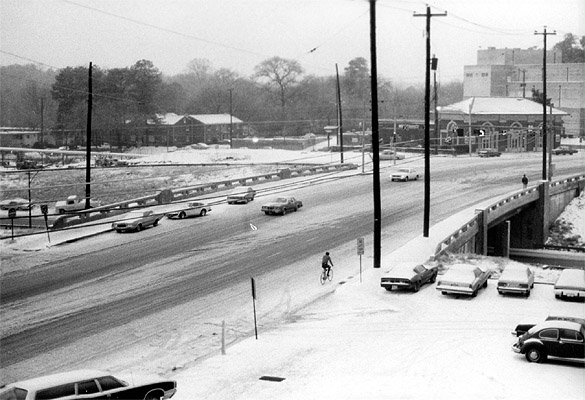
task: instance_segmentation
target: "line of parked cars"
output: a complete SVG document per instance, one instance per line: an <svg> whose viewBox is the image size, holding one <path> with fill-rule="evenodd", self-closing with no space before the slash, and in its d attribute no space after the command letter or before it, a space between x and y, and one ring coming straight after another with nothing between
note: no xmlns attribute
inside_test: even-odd
<svg viewBox="0 0 585 400"><path fill-rule="evenodd" d="M550 316L543 322L538 324L528 323L519 323L512 332L519 339L512 347L512 351L524 355L529 362L542 363L549 357L562 358L572 360L585 360L585 318L560 316ZM395 289L401 289L418 292L423 284L437 282L436 288L444 295L451 294L476 296L479 289L486 287L491 272L488 268L466 264L451 265L447 271L438 279L438 275L443 266L439 263L431 265L398 264L381 277L380 285L388 291ZM499 294L519 294L528 297L534 285L534 272L527 266L514 266L507 266L498 278L497 289ZM569 298L585 299L585 269L563 269L554 286L555 297L560 299Z"/></svg>

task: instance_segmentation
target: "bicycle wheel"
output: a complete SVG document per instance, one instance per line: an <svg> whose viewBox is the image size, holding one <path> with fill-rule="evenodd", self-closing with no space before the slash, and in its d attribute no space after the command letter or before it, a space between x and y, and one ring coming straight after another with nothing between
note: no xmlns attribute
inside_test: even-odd
<svg viewBox="0 0 585 400"><path fill-rule="evenodd" d="M328 270L327 277L329 281L332 281L333 276L333 272L332 268L329 268Z"/></svg>
<svg viewBox="0 0 585 400"><path fill-rule="evenodd" d="M326 272L324 271L323 270L321 274L320 275L320 279L319 277L321 285L325 285L323 284L325 283L327 279Z"/></svg>

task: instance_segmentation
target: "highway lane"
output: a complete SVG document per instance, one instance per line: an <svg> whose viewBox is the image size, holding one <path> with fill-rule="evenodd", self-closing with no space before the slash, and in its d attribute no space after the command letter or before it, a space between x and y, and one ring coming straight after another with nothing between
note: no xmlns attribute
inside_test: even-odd
<svg viewBox="0 0 585 400"><path fill-rule="evenodd" d="M217 206L208 217L176 221L164 221L159 227L134 234L119 235L114 233L104 235L96 250L43 265L35 269L2 278L2 306L25 301L43 295L62 296L72 288L81 288L94 292L102 289L101 284L117 287L124 292L133 278L145 265L152 266L162 275L123 295L103 298L67 312L30 320L2 337L2 367L8 366L40 355L83 337L88 337L128 322L219 291L270 271L281 268L303 259L317 257L323 250L355 241L356 237L371 235L372 225L371 175L361 175L305 187L288 190L304 202L305 207L298 212L284 217L266 216L258 211L263 198L244 206ZM516 159L502 159L496 163L471 158L474 167L443 164L433 179L432 220L440 220L480 201L519 187ZM396 247L422 231L422 182L392 183L382 178L383 224L385 235L395 236ZM537 168L539 160L535 159L526 167ZM180 265L165 272L160 272L170 265ZM71 246L88 247L94 248L88 244L79 243ZM568 165L565 172L575 171L575 166Z"/></svg>

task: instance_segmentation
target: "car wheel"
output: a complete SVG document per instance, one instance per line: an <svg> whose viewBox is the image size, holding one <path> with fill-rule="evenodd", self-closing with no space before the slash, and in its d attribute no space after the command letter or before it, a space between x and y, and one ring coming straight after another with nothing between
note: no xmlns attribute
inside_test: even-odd
<svg viewBox="0 0 585 400"><path fill-rule="evenodd" d="M59 214L65 214L65 210L63 209L59 209Z"/></svg>
<svg viewBox="0 0 585 400"><path fill-rule="evenodd" d="M161 392L160 391L156 391L147 393L143 400L159 400L165 395Z"/></svg>
<svg viewBox="0 0 585 400"><path fill-rule="evenodd" d="M202 211L201 209L200 216L202 216L202 217L206 215L207 212L204 208Z"/></svg>
<svg viewBox="0 0 585 400"><path fill-rule="evenodd" d="M528 297L530 296L530 290L526 292L525 296Z"/></svg>
<svg viewBox="0 0 585 400"><path fill-rule="evenodd" d="M471 297L476 297L478 293L477 289L473 291L471 295Z"/></svg>
<svg viewBox="0 0 585 400"><path fill-rule="evenodd" d="M408 177L405 177L404 181L407 182L409 180Z"/></svg>
<svg viewBox="0 0 585 400"><path fill-rule="evenodd" d="M245 197L244 202L246 205L249 201L249 199L247 198L246 199Z"/></svg>
<svg viewBox="0 0 585 400"><path fill-rule="evenodd" d="M283 208L282 211L282 215L284 216L287 212L285 208Z"/></svg>
<svg viewBox="0 0 585 400"><path fill-rule="evenodd" d="M414 292L418 292L420 289L420 282L418 281L416 282L415 282L413 286L413 290Z"/></svg>
<svg viewBox="0 0 585 400"><path fill-rule="evenodd" d="M265 214L267 215L271 214L267 211L265 211Z"/></svg>
<svg viewBox="0 0 585 400"><path fill-rule="evenodd" d="M538 347L531 347L526 350L525 356L527 360L527 361L531 362L540 363L544 362L546 360L547 356L543 349L542 349Z"/></svg>
<svg viewBox="0 0 585 400"><path fill-rule="evenodd" d="M117 233L121 233L122 231L123 230L116 229L116 230Z"/></svg>
<svg viewBox="0 0 585 400"><path fill-rule="evenodd" d="M136 231L139 232L140 232L142 228L142 226L140 223L138 226L137 224Z"/></svg>
<svg viewBox="0 0 585 400"><path fill-rule="evenodd" d="M179 213L179 219L184 219L186 216L185 211L184 213L183 211Z"/></svg>
<svg viewBox="0 0 585 400"><path fill-rule="evenodd" d="M447 292L446 291L442 291L441 294L443 295L447 295Z"/></svg>
<svg viewBox="0 0 585 400"><path fill-rule="evenodd" d="M503 295L503 292L499 290L498 289L498 293L501 295Z"/></svg>
<svg viewBox="0 0 585 400"><path fill-rule="evenodd" d="M392 289L392 287L390 286L386 287L385 286L385 290L390 292Z"/></svg>
<svg viewBox="0 0 585 400"><path fill-rule="evenodd" d="M159 221L157 218L153 223L153 226L157 226Z"/></svg>
<svg viewBox="0 0 585 400"><path fill-rule="evenodd" d="M430 281L431 283L435 283L436 282L437 274L439 273L434 273L431 278Z"/></svg>
<svg viewBox="0 0 585 400"><path fill-rule="evenodd" d="M483 288L487 288L488 284L488 281L486 280L483 285Z"/></svg>
<svg viewBox="0 0 585 400"><path fill-rule="evenodd" d="M415 181L418 180L418 176L419 175L415 176Z"/></svg>

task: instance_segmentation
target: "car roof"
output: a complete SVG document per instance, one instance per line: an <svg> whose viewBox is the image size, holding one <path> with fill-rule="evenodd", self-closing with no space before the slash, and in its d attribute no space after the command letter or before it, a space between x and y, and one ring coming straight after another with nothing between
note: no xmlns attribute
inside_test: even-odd
<svg viewBox="0 0 585 400"><path fill-rule="evenodd" d="M580 331L583 329L583 325L577 322L562 320L548 320L538 324L533 327L535 330L539 330L549 328L571 329L573 330Z"/></svg>
<svg viewBox="0 0 585 400"><path fill-rule="evenodd" d="M6 386L9 387L16 387L28 390L29 391L36 391L61 385L99 377L112 375L107 372L96 370L85 369L83 370L77 370L48 375L15 382Z"/></svg>

